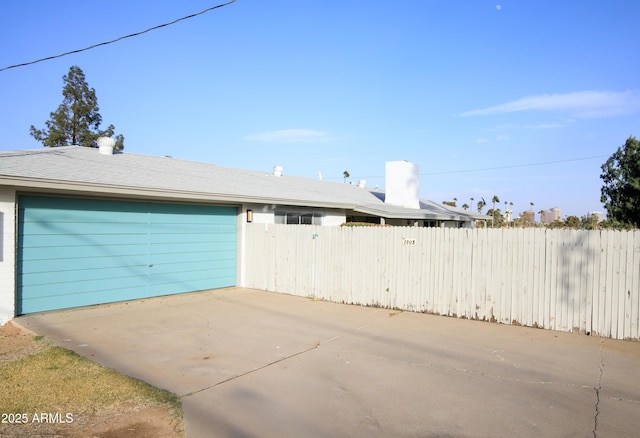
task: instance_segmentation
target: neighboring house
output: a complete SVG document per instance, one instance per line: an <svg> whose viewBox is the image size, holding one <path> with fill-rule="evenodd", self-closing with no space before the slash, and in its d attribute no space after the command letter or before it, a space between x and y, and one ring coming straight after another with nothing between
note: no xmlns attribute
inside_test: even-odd
<svg viewBox="0 0 640 438"><path fill-rule="evenodd" d="M0 152L0 297L0 325L20 314L231 286L242 285L245 223L287 223L337 226L350 220L398 225L473 227L476 220L487 220L488 216L467 213L463 210L418 199L417 166L406 162L387 162L387 192L356 185L282 175L278 166L273 173L227 168L205 163L126 153L110 154L86 147L69 146L34 150Z"/></svg>

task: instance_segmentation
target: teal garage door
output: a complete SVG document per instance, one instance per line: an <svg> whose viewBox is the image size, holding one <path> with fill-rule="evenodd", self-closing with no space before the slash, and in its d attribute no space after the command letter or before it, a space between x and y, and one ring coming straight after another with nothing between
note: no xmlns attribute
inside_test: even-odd
<svg viewBox="0 0 640 438"><path fill-rule="evenodd" d="M19 196L17 278L17 313L22 314L233 286L236 281L236 209L232 207L61 198L51 197Z"/></svg>

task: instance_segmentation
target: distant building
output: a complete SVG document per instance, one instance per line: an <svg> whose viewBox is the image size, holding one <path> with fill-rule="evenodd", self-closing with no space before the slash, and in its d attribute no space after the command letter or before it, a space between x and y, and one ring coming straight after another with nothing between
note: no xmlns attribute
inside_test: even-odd
<svg viewBox="0 0 640 438"><path fill-rule="evenodd" d="M587 218L590 219L594 217L597 218L597 222L601 222L604 220L604 216L603 212L597 211L592 211L587 213Z"/></svg>
<svg viewBox="0 0 640 438"><path fill-rule="evenodd" d="M512 210L509 210L509 209L505 211L504 218L506 223L508 223L512 222L512 218L513 214Z"/></svg>
<svg viewBox="0 0 640 438"><path fill-rule="evenodd" d="M540 222L545 224L549 224L553 222L561 220L561 210L558 208L550 208L552 209L542 211L541 213Z"/></svg>

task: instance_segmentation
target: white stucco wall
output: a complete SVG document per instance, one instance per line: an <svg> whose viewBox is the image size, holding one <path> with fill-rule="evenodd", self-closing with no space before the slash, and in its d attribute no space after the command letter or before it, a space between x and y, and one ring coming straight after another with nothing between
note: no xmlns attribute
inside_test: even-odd
<svg viewBox="0 0 640 438"><path fill-rule="evenodd" d="M333 210L329 211L325 211L324 214L322 226L339 226L346 222L346 212L343 210Z"/></svg>
<svg viewBox="0 0 640 438"><path fill-rule="evenodd" d="M274 224L274 212L276 208L276 205L254 204L247 204L243 206L243 211L251 210L253 213L253 223L261 223Z"/></svg>
<svg viewBox="0 0 640 438"><path fill-rule="evenodd" d="M0 188L0 298L0 325L3 325L15 316L15 269L16 265L15 254L15 232L16 226L15 222L16 212L16 195L13 189Z"/></svg>
<svg viewBox="0 0 640 438"><path fill-rule="evenodd" d="M346 212L343 210L334 210L314 208L309 208L293 206L285 206L269 204L245 204L243 207L243 211L251 210L253 213L253 223L258 223L271 224L275 223L274 214L274 210L295 210L303 212L308 211L320 211L323 213L322 226L339 226L345 222L346 222ZM246 221L246 216L244 218Z"/></svg>

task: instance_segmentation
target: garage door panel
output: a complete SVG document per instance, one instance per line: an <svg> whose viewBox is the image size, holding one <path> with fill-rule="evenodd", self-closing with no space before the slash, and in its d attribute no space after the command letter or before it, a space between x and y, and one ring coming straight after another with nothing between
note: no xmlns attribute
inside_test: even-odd
<svg viewBox="0 0 640 438"><path fill-rule="evenodd" d="M28 287L38 285L54 285L65 284L68 286L76 282L93 281L99 281L104 284L109 280L115 278L119 278L138 277L148 275L149 267L145 264L135 264L106 268L101 266L94 268L81 268L61 270L58 271L54 270L43 272L32 272L22 276L20 285ZM97 287L94 283L93 287Z"/></svg>
<svg viewBox="0 0 640 438"><path fill-rule="evenodd" d="M65 247L65 251L60 251L60 247L45 247L33 246L25 248L25 257L21 260L45 260L45 264L50 260L74 260L92 258L104 258L136 256L146 257L148 253L146 246L136 245L114 245L110 246L89 246L83 247L73 246Z"/></svg>
<svg viewBox="0 0 640 438"><path fill-rule="evenodd" d="M30 313L51 310L95 305L97 303L105 303L132 300L131 296L138 293L139 288L133 286L124 288L106 290L90 291L78 294L65 294L54 296L46 296L42 297L37 300L30 300L23 306L25 309L38 308L42 310L25 310L21 313Z"/></svg>
<svg viewBox="0 0 640 438"><path fill-rule="evenodd" d="M225 262L235 264L235 259L231 259L236 256L234 251L216 251L215 253L209 252L195 252L155 253L150 256L150 264L155 268L164 264L177 265L187 263L193 264L202 263L202 266L209 266L211 269L217 267L220 263Z"/></svg>
<svg viewBox="0 0 640 438"><path fill-rule="evenodd" d="M69 198L26 196L21 196L20 205L27 213L27 218L36 220L43 223L47 223L47 221L58 222L93 223L105 223L104 214L119 213L117 217L111 218L118 223L138 223L142 221L140 215L145 213L149 210L145 203L140 203L104 200L82 200Z"/></svg>
<svg viewBox="0 0 640 438"><path fill-rule="evenodd" d="M232 286L235 282L235 278L227 275L222 275L218 277L208 277L200 279L196 279L192 278L187 281L182 281L178 279L165 276L154 277L153 280L154 290L156 291L156 295L164 295L182 293L186 290L191 291L198 291Z"/></svg>
<svg viewBox="0 0 640 438"><path fill-rule="evenodd" d="M183 263L192 263L205 262L209 267L214 262L218 260L223 260L229 257L219 253L217 256L213 254L205 252L190 252L180 253L176 252L176 253L153 254L150 258L150 264L156 267L162 264L173 264L177 265Z"/></svg>
<svg viewBox="0 0 640 438"><path fill-rule="evenodd" d="M169 254L183 252L197 252L195 253L204 252L210 252L212 244L212 242L205 242L201 241L192 243L187 247L181 242L163 243L152 243L151 246L152 250L152 254Z"/></svg>
<svg viewBox="0 0 640 438"><path fill-rule="evenodd" d="M168 235L166 240L162 240L161 236L153 235L150 244L156 249L163 251L184 251L184 248L203 249L209 252L212 248L226 250L230 249L235 250L236 243L235 239L231 239L227 237L213 235L195 235L186 237L180 236Z"/></svg>
<svg viewBox="0 0 640 438"><path fill-rule="evenodd" d="M236 259L236 209L229 207L161 204L133 202L21 196L19 200L18 311L24 313L124 300L235 285Z"/></svg>
<svg viewBox="0 0 640 438"><path fill-rule="evenodd" d="M186 216L188 217L189 222L195 223L196 222L217 223L228 224L228 215L235 215L236 211L236 207L212 206L207 206L195 204L184 204L180 205L180 210L175 210L175 204L155 203L149 206L148 211L152 213L157 219L157 223L164 222L169 222L173 220L180 224L180 221L175 218ZM211 208L215 208L214 212Z"/></svg>
<svg viewBox="0 0 640 438"><path fill-rule="evenodd" d="M210 280L204 280L200 281L192 281L188 283L179 282L171 283L173 282L154 284L155 296L159 296L177 294L184 293L186 287L188 291L201 291L218 288L225 287L227 286L219 286L211 287L210 284L211 284Z"/></svg>
<svg viewBox="0 0 640 438"><path fill-rule="evenodd" d="M181 244L195 244L202 243L215 244L217 240L213 236L209 234L205 231L200 233L186 234L150 234L150 242L152 245L157 244L164 244L168 243Z"/></svg>
<svg viewBox="0 0 640 438"><path fill-rule="evenodd" d="M92 247L98 245L102 246L107 245L146 245L148 239L146 233L141 233L135 234L131 233L109 234L89 234L85 235L65 234L53 234L50 233L46 234L25 236L23 240L23 247L27 248L34 247L58 247L62 245L69 246L86 247L84 246Z"/></svg>
<svg viewBox="0 0 640 438"><path fill-rule="evenodd" d="M205 260L191 261L176 263L156 263L152 265L152 268L149 268L149 275L156 276L154 275L187 273L202 273L203 275L212 277L216 268L232 268L236 265L233 261L226 259L219 260Z"/></svg>
<svg viewBox="0 0 640 438"><path fill-rule="evenodd" d="M120 290L134 290L136 295L141 290L146 290L147 281L144 277L133 275L123 277L102 279L98 286L95 279L81 280L66 282L38 284L30 285L28 297L24 297L22 301L25 308L40 307L46 298L57 298L62 306L58 308L73 307L73 300L80 299L81 296L94 293L101 293L102 302L109 302L111 294Z"/></svg>
<svg viewBox="0 0 640 438"><path fill-rule="evenodd" d="M101 219L96 219L92 222L81 222L77 220L71 221L61 221L58 213L50 209L43 215L34 215L33 212L27 211L24 218L25 222L29 223L30 235L44 235L48 234L63 235L72 235L76 234L80 236L96 234L118 235L123 233L126 229L126 234L137 234L146 235L149 230L149 224L145 222L119 221L116 215L108 215L104 212L90 212L94 215L103 215Z"/></svg>
<svg viewBox="0 0 640 438"><path fill-rule="evenodd" d="M210 251L193 251L185 249L181 251L177 249L172 252L164 250L162 251L157 251L155 247L153 252L150 257L151 264L164 263L178 263L186 261L193 262L193 261L204 260L212 261L226 259L232 257L235 253L235 251L231 249L218 249L214 252Z"/></svg>
<svg viewBox="0 0 640 438"><path fill-rule="evenodd" d="M196 234L204 232L208 232L215 230L214 232L219 234L228 235L229 232L235 231L235 224L226 224L214 222L212 217L212 221L208 223L204 223L178 222L157 222L155 217L150 229L153 234L171 234L175 233L182 234Z"/></svg>
<svg viewBox="0 0 640 438"><path fill-rule="evenodd" d="M124 255L116 257L93 257L89 258L83 257L78 258L56 259L44 259L45 263L41 259L29 260L23 260L21 263L21 276L27 276L35 273L64 272L66 276L71 272L82 269L90 270L95 269L101 269L128 266L147 266L148 254L135 254L133 255Z"/></svg>

